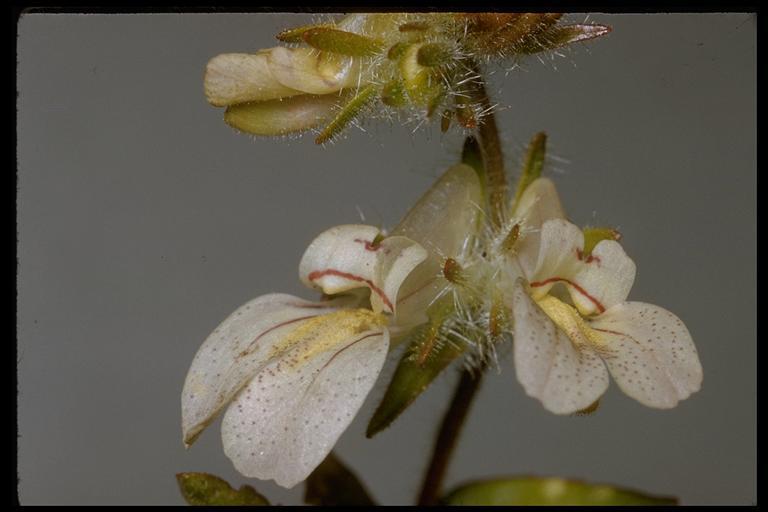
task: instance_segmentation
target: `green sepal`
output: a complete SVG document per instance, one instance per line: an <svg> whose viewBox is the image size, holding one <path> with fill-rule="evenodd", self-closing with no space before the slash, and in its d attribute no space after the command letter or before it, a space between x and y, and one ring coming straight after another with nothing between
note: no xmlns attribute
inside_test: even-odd
<svg viewBox="0 0 768 512"><path fill-rule="evenodd" d="M526 188L535 180L540 177L542 172L545 158L547 135L543 132L536 133L529 143L526 155L516 189L514 201L514 204L517 205Z"/></svg>
<svg viewBox="0 0 768 512"><path fill-rule="evenodd" d="M584 241L583 256L589 256L596 245L603 240L613 240L617 241L621 239L621 234L616 229L605 227L588 227L583 229Z"/></svg>
<svg viewBox="0 0 768 512"><path fill-rule="evenodd" d="M316 27L304 31L301 35L304 42L319 50L342 55L356 57L370 57L382 52L384 48L383 44L378 40L365 36L328 27Z"/></svg>
<svg viewBox="0 0 768 512"><path fill-rule="evenodd" d="M182 495L189 505L211 505L215 506L228 505L264 506L270 504L267 499L250 486L246 485L241 486L239 490L235 490L224 480L211 474L194 472L177 473L176 478Z"/></svg>
<svg viewBox="0 0 768 512"><path fill-rule="evenodd" d="M284 30L277 34L276 38L280 41L290 43L300 43L304 41L303 36L307 31L319 28L330 28L331 25L316 24L314 25L308 25Z"/></svg>
<svg viewBox="0 0 768 512"><path fill-rule="evenodd" d="M522 53L531 54L558 48L577 42L593 39L608 34L611 30L610 26L595 24L575 24L573 25L565 25L552 27L544 33L532 38L528 39L519 45L518 51Z"/></svg>
<svg viewBox="0 0 768 512"><path fill-rule="evenodd" d="M358 117L371 102L375 99L377 92L377 86L373 84L369 84L358 91L341 109L334 118L322 131L315 139L315 144L322 144L332 139L344 130L354 119Z"/></svg>
<svg viewBox="0 0 768 512"><path fill-rule="evenodd" d="M548 505L552 506L575 505L678 505L678 498L652 495L613 486L598 484L590 484L579 481L552 477L545 478L529 477L517 477L519 478L497 479L465 484L448 493L442 501L448 505Z"/></svg>
<svg viewBox="0 0 768 512"><path fill-rule="evenodd" d="M376 504L365 487L353 472L331 452L321 464L307 477L304 498L305 503L323 506L372 506Z"/></svg>
<svg viewBox="0 0 768 512"><path fill-rule="evenodd" d="M465 138L461 156L461 162L473 168L477 174L481 184L482 189L485 190L486 180L482 154L479 142L474 136L469 136Z"/></svg>
<svg viewBox="0 0 768 512"><path fill-rule="evenodd" d="M447 300L433 306L429 321L413 329L409 335L408 345L400 360L383 398L370 421L365 435L370 438L387 427L422 394L438 375L466 350L466 343L450 335L444 327L444 323L449 314Z"/></svg>

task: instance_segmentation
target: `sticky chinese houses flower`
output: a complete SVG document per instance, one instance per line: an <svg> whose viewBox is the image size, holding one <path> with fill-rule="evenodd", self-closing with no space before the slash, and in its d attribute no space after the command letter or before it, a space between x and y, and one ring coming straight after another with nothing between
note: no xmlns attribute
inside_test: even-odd
<svg viewBox="0 0 768 512"><path fill-rule="evenodd" d="M285 30L276 37L292 47L278 46L252 54L232 53L218 55L208 63L204 81L205 94L212 106L227 107L224 121L239 130L256 135L280 135L318 129L316 142L323 143L334 138L358 118L377 115L388 119L405 108L422 119L440 118L443 132L454 122L465 128L475 128L488 109L476 96L477 84L483 81L478 69L481 64L499 63L598 37L611 31L607 26L592 24L560 24L562 13L387 13L383 14L352 14L336 22L332 21Z"/></svg>
<svg viewBox="0 0 768 512"><path fill-rule="evenodd" d="M649 407L670 408L699 389L702 381L702 368L690 334L679 318L661 307L639 302L625 302L635 277L635 265L616 240L601 240L590 250L586 247L584 234L578 227L562 219L552 219L543 224L537 263L527 283L522 278L516 282L512 300L514 323L514 354L517 377L529 395L539 399L547 410L561 415L589 408L607 389L609 371L623 392ZM564 287L568 294L563 294L557 287Z"/></svg>
<svg viewBox="0 0 768 512"><path fill-rule="evenodd" d="M390 343L389 326L396 312L395 299L402 282L426 256L426 251L418 244L402 236L382 237L378 228L360 225L346 225L333 228L319 235L310 245L300 263L300 276L304 283L335 298L313 303L287 294L270 294L259 297L238 308L207 338L195 356L185 382L182 398L182 425L184 442L188 447L223 408L227 407L222 426L223 449L239 471L246 476L273 480L286 488L304 480L325 457L351 421L376 380L384 362ZM370 297L360 293L360 287L370 291Z"/></svg>

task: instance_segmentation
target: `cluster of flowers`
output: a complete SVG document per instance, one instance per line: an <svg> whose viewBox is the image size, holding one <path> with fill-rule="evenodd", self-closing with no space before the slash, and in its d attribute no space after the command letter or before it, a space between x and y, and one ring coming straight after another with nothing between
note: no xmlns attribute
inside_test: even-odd
<svg viewBox="0 0 768 512"><path fill-rule="evenodd" d="M362 116L377 115L391 117L402 111L411 112L421 119L440 118L443 132L453 124L469 129L475 128L490 108L474 95L475 82L483 82L476 66L486 62L517 58L551 50L607 34L610 28L595 24L561 24L561 13L391 13L387 14L352 14L335 23L331 21L287 30L278 35L278 39L292 46L278 46L252 54L230 53L218 55L209 62L204 79L205 94L212 105L226 108L225 121L237 129L254 135L282 135L312 130L318 133L316 143L323 143L333 139L346 127Z"/></svg>
<svg viewBox="0 0 768 512"><path fill-rule="evenodd" d="M312 302L284 294L263 295L241 306L210 335L195 357L186 379L182 398L184 442L189 446L225 406L222 430L224 450L240 473L291 487L304 480L327 455L370 393L391 349L425 324L437 325L444 337L466 341L470 354L487 361L498 345L512 337L515 373L525 392L555 414L571 414L591 408L606 391L610 373L622 391L644 405L668 409L699 389L703 373L692 338L679 317L656 305L625 301L635 278L635 265L622 248L613 229L581 229L567 220L553 182L546 178L521 180L499 223L488 220L482 183L475 169L461 163L449 169L418 202L390 234L366 225L341 225L323 232L309 245L298 266L302 283L324 294L323 300Z"/></svg>

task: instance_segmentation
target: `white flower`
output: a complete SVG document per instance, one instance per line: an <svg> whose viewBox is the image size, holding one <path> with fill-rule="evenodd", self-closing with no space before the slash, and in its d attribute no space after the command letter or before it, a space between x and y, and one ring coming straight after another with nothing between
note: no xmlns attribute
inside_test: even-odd
<svg viewBox="0 0 768 512"><path fill-rule="evenodd" d="M193 360L182 393L182 422L184 441L188 446L225 406L229 406L223 420L222 433L225 453L243 475L263 479L273 479L283 487L291 487L305 479L330 451L338 438L352 420L376 380L385 360L389 346L388 318L395 313L395 298L402 281L427 255L419 244L399 235L378 240L379 230L372 226L346 225L333 228L319 235L310 245L300 263L300 275L303 282L328 294L339 294L363 287L370 290L370 308L356 307L363 301L360 294L351 294L327 301L310 302L285 294L263 295L243 305L231 315L206 339Z"/></svg>
<svg viewBox="0 0 768 512"><path fill-rule="evenodd" d="M300 279L306 284L336 298L313 303L287 294L267 294L242 305L207 338L193 360L182 392L182 426L185 445L189 446L226 406L222 429L224 452L244 476L275 480L279 485L290 488L306 478L330 451L354 417L379 375L392 340L420 322L426 306L440 290L432 270L437 260L433 252L457 253L466 235L476 223L478 212L472 204L480 199L480 183L474 171L466 165L458 165L450 169L404 218L392 235L384 238L377 227L350 224L332 228L319 235L308 247L299 265ZM447 225L437 213L450 215L456 229L436 229Z"/></svg>
<svg viewBox="0 0 768 512"><path fill-rule="evenodd" d="M578 227L562 219L551 219L543 223L536 265L526 281L520 278L514 285L511 304L514 321L514 360L518 379L528 394L540 400L546 409L557 414L573 413L587 408L599 399L607 389L609 371L623 392L645 405L657 408L671 408L701 387L702 369L690 334L680 319L665 309L649 304L625 301L635 277L635 265L616 241L603 239L588 255L584 251L584 235ZM559 293L559 286L564 286L568 294Z"/></svg>

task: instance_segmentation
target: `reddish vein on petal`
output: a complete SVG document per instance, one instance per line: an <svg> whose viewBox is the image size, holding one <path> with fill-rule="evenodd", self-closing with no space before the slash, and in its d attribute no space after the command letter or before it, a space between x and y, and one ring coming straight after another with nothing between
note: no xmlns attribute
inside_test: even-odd
<svg viewBox="0 0 768 512"><path fill-rule="evenodd" d="M391 313L394 309L391 302L384 292L371 281L360 276L334 269L326 269L324 270L314 271L309 274L307 278L311 281L314 281L327 275L331 275L359 282L363 282L369 286L372 291L379 295Z"/></svg>
<svg viewBox="0 0 768 512"><path fill-rule="evenodd" d="M375 336L380 336L384 333L381 331L365 335L355 340L349 344L344 347L333 355L323 366L320 371L322 371L340 354L344 351L356 344L368 338Z"/></svg>
<svg viewBox="0 0 768 512"><path fill-rule="evenodd" d="M377 251L381 248L381 244L374 246L372 242L370 241L359 239L354 239L354 242L363 244L366 250L373 252Z"/></svg>
<svg viewBox="0 0 768 512"><path fill-rule="evenodd" d="M256 343L264 336L274 330L287 325L303 320L314 318L319 315L309 315L307 316L299 317L282 322L266 330L258 335L249 345L246 349L239 353L236 359L242 358L252 352L255 347Z"/></svg>
<svg viewBox="0 0 768 512"><path fill-rule="evenodd" d="M543 281L539 281L530 283L530 287L538 287L555 282L563 282L571 286L593 303L598 309L600 313L605 312L606 308L595 298L591 295L579 285L567 279L559 277L553 277L547 279Z"/></svg>

